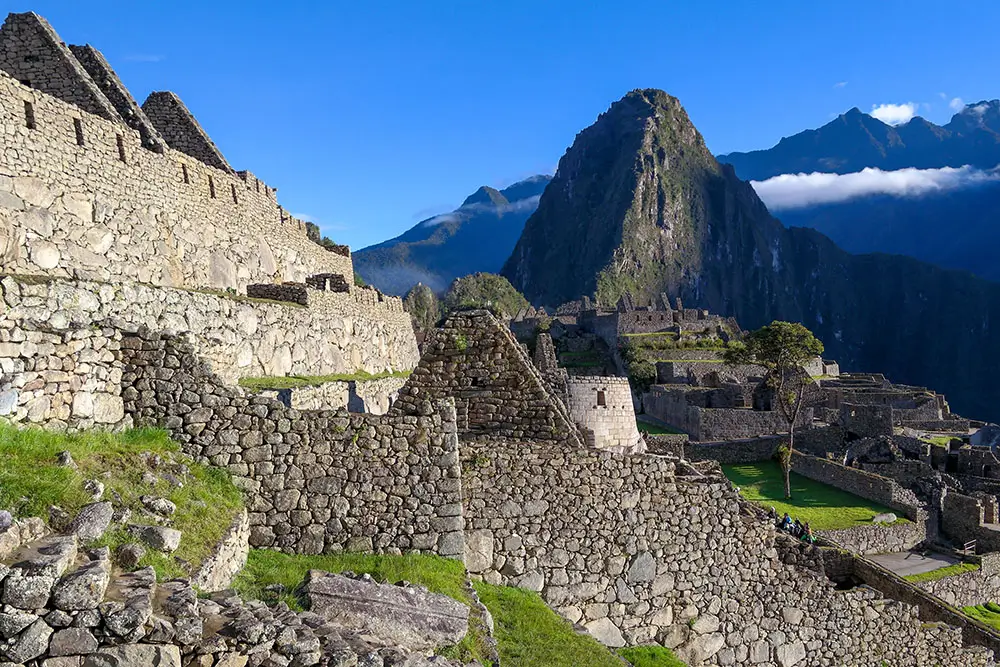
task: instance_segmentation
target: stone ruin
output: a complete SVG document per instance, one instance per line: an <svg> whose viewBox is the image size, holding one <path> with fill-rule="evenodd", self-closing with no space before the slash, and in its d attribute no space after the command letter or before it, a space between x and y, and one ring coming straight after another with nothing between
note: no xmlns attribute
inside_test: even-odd
<svg viewBox="0 0 1000 667"><path fill-rule="evenodd" d="M463 560L469 572L490 582L537 590L551 607L611 647L659 641L693 665L867 665L884 658L896 665L993 665L1000 639L935 597L872 567L863 556L787 543L727 482L716 465L643 452L620 378L568 378L543 349L537 367L507 329L486 312L457 313L431 334L419 362L410 322L398 300L355 286L349 250L315 244L309 229L278 206L275 189L231 165L175 94L155 93L140 106L93 47L65 46L47 23L35 14L11 14L0 31L0 252L5 315L0 324L0 411L11 421L59 429L164 427L190 457L227 470L246 494L246 544L310 555L344 550L427 553ZM0 544L18 543L0 567L0 658L35 667L111 664L210 665L449 664L323 616L239 600L224 592L199 600L190 581L156 582L149 570L116 573L102 550L83 551L75 534L45 535L16 522L0 532ZM245 391L235 381L248 376L319 375L359 371L414 371L384 414L362 414ZM735 324L682 306L647 309L624 302L612 312L582 301L578 312L555 314L560 327L588 325L615 344L619 334L673 327L677 331L729 335ZM357 590L355 584L309 576L317 599ZM887 501L906 508L911 496L886 486ZM353 596L392 601L392 593L368 587ZM951 492L939 495L944 510L968 502ZM984 522L995 516L995 505L974 497ZM437 614L452 623L460 609Z"/></svg>

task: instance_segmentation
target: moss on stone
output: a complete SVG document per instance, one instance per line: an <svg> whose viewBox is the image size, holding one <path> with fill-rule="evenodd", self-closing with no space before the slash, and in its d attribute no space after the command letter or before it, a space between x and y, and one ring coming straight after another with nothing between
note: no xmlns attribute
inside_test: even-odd
<svg viewBox="0 0 1000 667"><path fill-rule="evenodd" d="M363 381L369 381L392 377L407 378L412 371L393 371L373 374L360 370L353 373L333 374L317 376L306 376L302 375L288 376L248 377L239 379L239 386L255 391L298 388L319 386L323 384L334 382Z"/></svg>

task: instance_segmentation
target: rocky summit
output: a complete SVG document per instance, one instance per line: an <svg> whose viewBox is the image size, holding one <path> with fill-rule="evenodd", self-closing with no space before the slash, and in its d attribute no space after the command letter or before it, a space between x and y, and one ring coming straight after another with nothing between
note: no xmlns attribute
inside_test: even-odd
<svg viewBox="0 0 1000 667"><path fill-rule="evenodd" d="M768 211L750 185L713 157L677 99L659 90L634 90L576 136L502 272L534 304L555 306L587 294L611 306L624 294L647 303L664 293L722 314L735 316L745 327L756 327L776 319L801 321L825 341L831 353L847 368L879 368L898 379L945 389L962 410L997 419L1000 391L987 376L971 376L963 369L987 366L1000 343L1000 333L987 324L1000 318L1000 286L960 272L945 270L904 257L881 255L850 255L817 231L784 227ZM926 326L932 313L935 325Z"/></svg>

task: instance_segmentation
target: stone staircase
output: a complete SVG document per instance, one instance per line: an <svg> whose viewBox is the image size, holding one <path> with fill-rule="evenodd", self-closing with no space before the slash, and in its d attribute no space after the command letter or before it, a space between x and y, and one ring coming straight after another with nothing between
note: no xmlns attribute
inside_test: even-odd
<svg viewBox="0 0 1000 667"><path fill-rule="evenodd" d="M458 667L458 662L406 652L398 647L384 645L373 637L340 626L313 612L293 612L283 602L272 608L259 601L242 601L234 592L224 591L201 600L188 580L178 579L158 583L152 567L125 572L113 564L109 548L84 549L75 534L38 536L37 519L16 525L30 541L7 551L7 556L0 564L0 667L23 665L27 667L247 667L308 667L316 664L329 667Z"/></svg>

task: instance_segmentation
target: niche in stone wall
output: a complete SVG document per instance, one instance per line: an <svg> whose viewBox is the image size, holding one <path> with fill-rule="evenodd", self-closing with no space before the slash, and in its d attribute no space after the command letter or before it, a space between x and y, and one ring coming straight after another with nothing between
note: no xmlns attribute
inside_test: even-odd
<svg viewBox="0 0 1000 667"><path fill-rule="evenodd" d="M33 130L37 128L36 124L33 103L26 100L24 102L24 107L25 123L27 128Z"/></svg>

